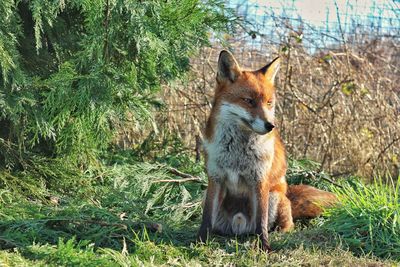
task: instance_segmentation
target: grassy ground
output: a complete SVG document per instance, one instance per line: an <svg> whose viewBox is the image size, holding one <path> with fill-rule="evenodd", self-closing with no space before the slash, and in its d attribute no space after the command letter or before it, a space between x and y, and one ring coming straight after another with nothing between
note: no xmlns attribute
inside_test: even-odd
<svg viewBox="0 0 400 267"><path fill-rule="evenodd" d="M163 224L164 228L161 233L147 231L134 223L129 219L120 221L119 207L101 207L101 203L94 204L82 202L78 202L52 207L34 204L23 207L18 204L12 208L20 214L24 212L24 217L7 221L2 223L2 235L0 240L4 249L0 254L0 262L6 266L42 266L46 265L85 266L111 266L176 265L180 266L197 265L225 265L256 266L275 265L284 266L315 265L331 265L336 266L353 265L392 265L390 261L380 260L370 256L355 257L346 247L340 238L317 227L315 223L307 226L297 224L297 230L290 234L273 233L270 238L271 244L275 251L268 255L257 251L257 241L254 237L226 238L216 236L207 244L197 244L193 243L198 226L196 222L184 221L176 228ZM127 217L132 217L128 212Z"/></svg>
<svg viewBox="0 0 400 267"><path fill-rule="evenodd" d="M228 238L215 236L206 244L194 244L201 213L200 202L206 180L201 164L196 164L184 154L175 152L153 157L153 163L138 163L125 156L115 157L106 161L102 171L84 173L77 181L82 187L70 187L74 192L47 190L44 198L23 197L23 192L16 193L9 188L1 189L0 195L0 266L152 266L156 265L191 266L215 265L262 266L270 265L283 266L385 266L398 265L400 241L396 234L400 229L397 219L399 212L398 191L382 187L386 192L395 192L385 199L379 186L367 197L377 203L374 207L368 203L369 211L363 203L355 205L360 209L353 209L354 205L344 196L353 191L352 199L366 187L361 184L354 186L347 182L345 188L337 189L343 200L344 205L327 213L327 217L307 222L298 222L295 231L289 234L271 233L270 240L275 252L267 254L258 251L255 237ZM313 171L308 162L292 161L289 176L292 180L312 183L328 187L327 176ZM379 224L370 223L368 232L349 230L344 226L359 227L370 217L375 219L386 217L386 221ZM199 178L178 182L182 177L177 176L174 167L180 166L180 170ZM379 213L378 204L383 205L385 213ZM367 212L375 212L372 217Z"/></svg>

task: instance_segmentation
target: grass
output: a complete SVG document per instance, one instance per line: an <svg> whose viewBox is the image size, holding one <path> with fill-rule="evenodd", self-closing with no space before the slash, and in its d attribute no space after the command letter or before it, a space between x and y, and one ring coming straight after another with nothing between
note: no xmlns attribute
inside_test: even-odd
<svg viewBox="0 0 400 267"><path fill-rule="evenodd" d="M269 255L256 250L258 240L254 236L235 238L215 236L205 244L193 243L199 225L201 212L200 203L207 179L200 164L196 164L178 145L173 149L160 149L150 164L146 158L126 152L117 154L104 160L101 170L84 172L70 188L75 191L57 190L54 182L44 189L39 198L30 197L23 192L4 187L0 190L0 266L157 266L161 265L188 266L226 265L249 266L315 266L320 265L343 266L378 266L399 264L399 252L400 241L396 234L400 231L398 218L399 208L398 188L379 182L366 186L361 183L342 182L342 188L336 187L342 205L327 211L326 217L296 224L296 230L289 234L272 233L270 239L274 252ZM302 161L291 161L288 175L291 180L309 181L324 188L329 186L326 174L315 172L313 164ZM186 182L175 182L181 178L170 172L173 167L199 178Z"/></svg>
<svg viewBox="0 0 400 267"><path fill-rule="evenodd" d="M372 254L382 258L392 258L400 261L400 212L399 181L396 186L392 183L383 183L382 179L376 179L373 183L367 186L362 186L354 187L346 184L341 188L336 188L335 191L339 198L341 205L330 209L326 211L325 215L327 219L323 226L324 229L338 233L353 252L359 255L366 254Z"/></svg>

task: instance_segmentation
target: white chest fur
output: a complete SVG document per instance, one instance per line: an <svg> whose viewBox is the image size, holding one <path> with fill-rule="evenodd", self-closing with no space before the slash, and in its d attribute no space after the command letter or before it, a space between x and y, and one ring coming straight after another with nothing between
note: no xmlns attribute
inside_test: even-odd
<svg viewBox="0 0 400 267"><path fill-rule="evenodd" d="M216 126L214 136L212 140L205 140L204 145L208 157L207 168L210 178L219 182L226 181L228 186L238 189L238 183L243 182L249 185L253 185L257 182L263 179L271 167L272 161L274 154L274 138L265 138L259 134L245 132L241 127L231 121L220 119Z"/></svg>

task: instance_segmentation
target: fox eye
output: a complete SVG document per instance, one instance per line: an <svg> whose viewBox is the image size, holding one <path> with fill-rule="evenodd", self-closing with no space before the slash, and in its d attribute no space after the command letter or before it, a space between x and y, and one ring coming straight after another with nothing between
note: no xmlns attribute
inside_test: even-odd
<svg viewBox="0 0 400 267"><path fill-rule="evenodd" d="M253 105L251 106L255 105L255 100L251 98L243 98L243 101L250 105Z"/></svg>
<svg viewBox="0 0 400 267"><path fill-rule="evenodd" d="M270 107L274 106L273 105L273 101L271 100L267 102L267 106Z"/></svg>

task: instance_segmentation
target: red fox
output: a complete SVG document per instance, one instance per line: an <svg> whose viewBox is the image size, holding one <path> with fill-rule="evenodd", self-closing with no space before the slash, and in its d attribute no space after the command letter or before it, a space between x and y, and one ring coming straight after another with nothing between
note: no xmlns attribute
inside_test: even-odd
<svg viewBox="0 0 400 267"><path fill-rule="evenodd" d="M270 249L268 242L268 231L276 223L282 232L290 231L294 226L293 219L304 217L315 217L321 213L321 206L333 204L336 200L335 194L319 190L310 186L300 185L288 187L285 177L287 167L284 147L274 123L276 97L275 93L274 82L280 63L279 57L257 71L243 71L231 53L225 50L220 53L218 64L217 83L212 109L205 130L204 146L207 172L209 179L204 203L202 221L198 234L198 240L204 241L211 232L216 232L222 234L237 234L254 233L260 236L262 249L266 251Z"/></svg>

